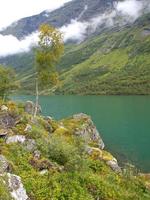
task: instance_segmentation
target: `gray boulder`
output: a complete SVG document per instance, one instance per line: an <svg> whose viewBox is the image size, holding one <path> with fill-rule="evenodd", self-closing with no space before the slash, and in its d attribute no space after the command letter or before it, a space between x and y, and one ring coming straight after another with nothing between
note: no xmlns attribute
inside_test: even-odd
<svg viewBox="0 0 150 200"><path fill-rule="evenodd" d="M11 195L14 200L29 200L29 197L28 197L25 189L21 181L21 178L20 177L13 174L7 173L8 179L8 184L10 192Z"/></svg>
<svg viewBox="0 0 150 200"><path fill-rule="evenodd" d="M6 139L6 144L16 143L19 142L17 143L22 143L23 145L24 141L25 143L26 137L22 135L13 135L15 136L11 136Z"/></svg>

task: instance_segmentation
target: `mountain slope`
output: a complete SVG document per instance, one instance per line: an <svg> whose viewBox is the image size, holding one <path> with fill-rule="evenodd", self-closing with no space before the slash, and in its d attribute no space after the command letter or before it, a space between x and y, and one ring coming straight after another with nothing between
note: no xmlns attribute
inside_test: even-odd
<svg viewBox="0 0 150 200"><path fill-rule="evenodd" d="M150 14L147 14L138 19L133 25L121 28L114 28L111 30L92 37L80 44L68 44L66 47L65 53L61 61L57 67L60 73L61 86L55 92L61 94L99 94L150 94L150 61L149 57L150 53ZM23 93L32 93L34 85L33 76L33 54L29 53L30 54L22 54L14 56L11 56L0 61L6 64L13 63L19 74L18 78L21 80ZM51 94L51 89L42 91L42 94Z"/></svg>
<svg viewBox="0 0 150 200"><path fill-rule="evenodd" d="M117 17L117 20L114 26L99 26L97 30L92 34L88 34L82 43L67 43L65 46L65 52L57 68L58 68L60 75L60 86L54 91L49 88L40 92L43 94L50 94L52 91L58 94L80 94L84 95L89 94L150 94L150 61L149 57L150 53L150 13L141 16L133 23L128 23L120 24L121 17ZM49 12L49 17L46 17L48 23L55 22L57 23L53 25L60 26L69 23L72 18L80 18L80 22L88 20L101 13L109 13L106 11L112 11L113 7L113 0L93 0L95 1L88 0L82 1L76 0L68 3L63 7L50 13ZM18 78L22 84L22 93L33 93L34 84L33 73L34 57L32 51L28 53L23 53L3 58L0 59L0 62L6 65L12 65L16 70L18 74ZM20 20L13 30L17 32L13 34L20 38L36 30L38 24L46 18L42 18L43 14L31 17ZM29 27L18 28L18 25L24 21ZM5 35L8 29L12 35L13 32L10 26L4 33ZM57 20L52 20L54 19L57 14ZM30 24L33 26L30 31ZM36 23L33 23L35 18ZM27 31L25 34L23 30Z"/></svg>
<svg viewBox="0 0 150 200"><path fill-rule="evenodd" d="M69 66L68 59L67 57L70 57L70 66L66 71L62 73L61 77L62 81L62 88L58 91L63 93L78 94L150 94L150 61L149 57L150 53L150 28L149 24L150 20L150 15L148 14L135 22L134 26L126 28L120 31L116 31L110 32L97 36L75 48L74 47L74 51L70 51L65 55L63 60L64 66ZM142 19L144 22L140 26Z"/></svg>

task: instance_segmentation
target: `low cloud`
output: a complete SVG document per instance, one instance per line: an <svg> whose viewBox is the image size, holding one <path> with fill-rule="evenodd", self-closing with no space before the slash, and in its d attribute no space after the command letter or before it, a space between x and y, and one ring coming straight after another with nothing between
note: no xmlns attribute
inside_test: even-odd
<svg viewBox="0 0 150 200"><path fill-rule="evenodd" d="M118 2L115 6L116 10L120 13L119 14L125 17L129 17L133 19L131 20L134 20L138 18L142 13L145 6L145 4L147 1L130 0L129 0L126 0L122 2Z"/></svg>
<svg viewBox="0 0 150 200"><path fill-rule="evenodd" d="M96 27L103 25L104 23L105 27L109 27L114 25L114 19L116 16L116 11L114 10L110 12L107 12L94 18L89 21L89 26L91 26L93 32L98 28Z"/></svg>
<svg viewBox="0 0 150 200"><path fill-rule="evenodd" d="M71 40L77 41L80 42L84 40L86 36L87 32L95 32L97 28L103 25L103 27L111 27L115 25L115 24L119 24L122 25L128 22L132 23L133 22L145 12L149 12L150 10L150 4L149 0L141 0L143 1L135 0L125 0L114 4L114 9L89 20L90 21L82 22L78 21L78 18L73 20L71 20L71 23L62 27L60 30L63 32L64 36L64 41ZM82 14L85 11L83 10Z"/></svg>
<svg viewBox="0 0 150 200"><path fill-rule="evenodd" d="M114 22L113 18L116 16L116 12L114 10L113 12L107 13L105 13L94 18L86 22L81 22L76 19L77 20L71 20L71 23L60 28L60 30L63 34L64 36L64 40L65 42L69 40L71 40L75 41L80 42L84 40L87 34L87 33L91 33L96 31L97 27L102 25L105 24L105 26L113 26Z"/></svg>
<svg viewBox="0 0 150 200"><path fill-rule="evenodd" d="M38 38L38 32L34 33L29 36L28 36L21 40L19 40L15 37L11 35L5 35L7 36L0 35L0 57L2 57L15 54L17 53L28 52L31 48L37 44Z"/></svg>
<svg viewBox="0 0 150 200"><path fill-rule="evenodd" d="M71 23L62 27L61 29L60 27L60 31L63 33L64 37L64 40L65 42L69 40L80 41L80 40L84 40L87 27L88 27L88 23L85 22L83 23L76 20L71 20Z"/></svg>

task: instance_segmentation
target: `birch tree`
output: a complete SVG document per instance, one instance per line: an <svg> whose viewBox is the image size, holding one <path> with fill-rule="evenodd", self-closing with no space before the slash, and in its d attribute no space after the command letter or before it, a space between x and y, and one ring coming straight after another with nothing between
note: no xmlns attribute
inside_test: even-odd
<svg viewBox="0 0 150 200"><path fill-rule="evenodd" d="M47 24L42 24L39 29L39 38L38 47L36 48L35 55L35 70L36 78L35 76L36 88L36 102L35 106L34 117L38 114L37 113L39 102L39 88L46 87L51 87L52 85L56 85L58 81L58 73L56 69L56 64L59 60L64 50L63 38L61 33L55 28Z"/></svg>

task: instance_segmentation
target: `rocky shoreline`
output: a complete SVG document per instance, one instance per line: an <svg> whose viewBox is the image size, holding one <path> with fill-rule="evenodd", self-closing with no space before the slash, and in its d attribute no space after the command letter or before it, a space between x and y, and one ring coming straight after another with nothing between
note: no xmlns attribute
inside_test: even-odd
<svg viewBox="0 0 150 200"><path fill-rule="evenodd" d="M41 177L50 172L61 173L65 172L67 168L63 160L63 162L54 162L44 156L43 158L43 144L51 148L49 140L54 136L65 139L69 145L74 143L75 139L80 143L82 140L82 150L81 154L84 154L85 158L96 161L104 163L108 169L113 171L116 175L113 176L119 177L122 176L123 172L116 159L109 152L105 151L105 146L103 141L91 118L87 115L82 113L73 115L72 117L58 121L58 122L48 116L46 117L39 115L33 119L32 114L34 111L35 107L33 102L28 101L25 105L22 104L18 105L13 102L9 102L0 106L0 176L1 181L4 185L9 197L6 199L23 200L35 199L34 194L31 194L25 189L23 177L26 179L27 174L23 171L20 171L21 177L20 177L17 169L15 169L15 163L18 162L16 166L21 166L18 164L20 161L16 159L16 160L9 155L12 147L16 149L15 155L16 157L18 152L16 148L19 147L21 150L22 154L30 155L29 161L27 157L25 163L29 168L33 168ZM145 188L149 188L150 181L146 175L141 174L140 176L143 181L145 180ZM39 113L42 111L39 105ZM11 152L13 156L14 152ZM11 157L11 160L7 159ZM56 161L59 159L55 158ZM40 133L38 132L40 129ZM54 145L53 149L55 149Z"/></svg>

